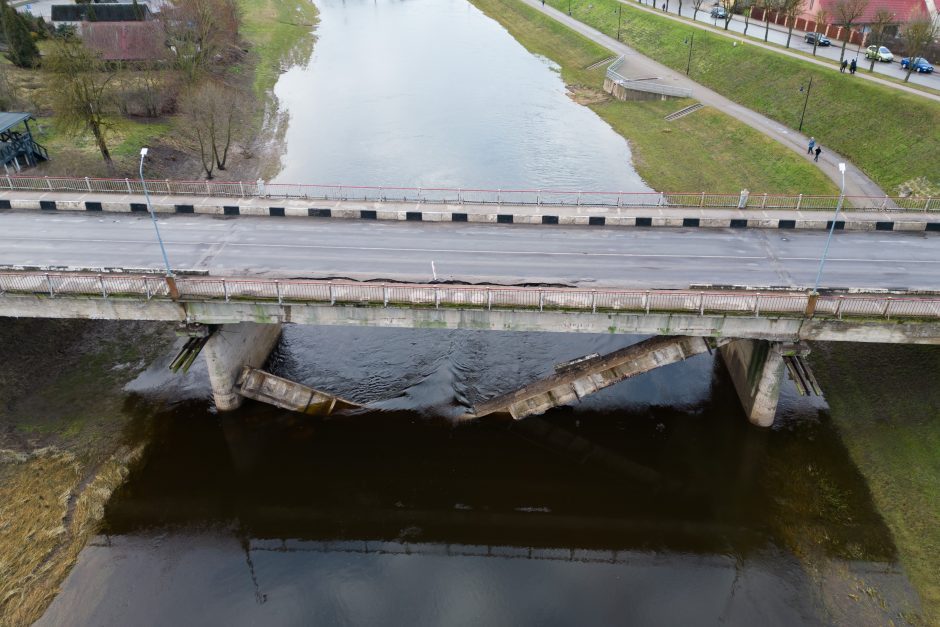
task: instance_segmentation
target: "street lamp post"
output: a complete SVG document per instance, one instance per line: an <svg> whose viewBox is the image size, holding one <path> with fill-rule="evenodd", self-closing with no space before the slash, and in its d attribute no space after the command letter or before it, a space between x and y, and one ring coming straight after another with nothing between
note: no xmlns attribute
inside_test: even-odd
<svg viewBox="0 0 940 627"><path fill-rule="evenodd" d="M812 85L813 78L811 75L808 85L805 89L805 94L804 105L802 111L798 129L801 133L805 114ZM801 84L800 92L804 92L804 88Z"/></svg>
<svg viewBox="0 0 940 627"><path fill-rule="evenodd" d="M619 3L618 22L617 40L620 41L621 35L622 12L622 9L623 5Z"/></svg>
<svg viewBox="0 0 940 627"><path fill-rule="evenodd" d="M687 76L690 74L690 70L691 60L694 42L694 31L688 40L687 38L684 43L686 43L689 47L687 66L686 72Z"/></svg>
<svg viewBox="0 0 940 627"><path fill-rule="evenodd" d="M842 176L841 191L830 227L823 253L821 258L812 293L813 296L818 295L818 290L823 269L830 245L837 219L843 203L845 192L845 178L846 164L843 162L838 166Z"/></svg>
<svg viewBox="0 0 940 627"><path fill-rule="evenodd" d="M148 152L148 148L143 147L140 152L141 157L139 170L140 178L144 193L148 209L156 234L157 239L159 244L166 270L166 277L170 278L174 277L157 223L149 194L143 174L143 168L144 160Z"/></svg>
<svg viewBox="0 0 940 627"><path fill-rule="evenodd" d="M567 12L570 17L571 15L571 0L568 0L568 10Z"/></svg>

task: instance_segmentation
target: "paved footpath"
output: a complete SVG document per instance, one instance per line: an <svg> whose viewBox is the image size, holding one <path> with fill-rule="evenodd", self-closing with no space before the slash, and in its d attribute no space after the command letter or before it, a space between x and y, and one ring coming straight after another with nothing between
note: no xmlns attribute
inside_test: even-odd
<svg viewBox="0 0 940 627"><path fill-rule="evenodd" d="M699 84L685 76L639 53L626 45L547 5L543 6L540 0L522 0L532 7L546 14L616 54L625 56L625 62L620 71L622 75L632 77L657 77L660 81L677 86L692 89L694 98L702 103L724 112L773 139L807 159L806 150L809 138L731 100ZM846 162L846 195L878 197L887 195L880 187L853 164L824 145L819 164L820 168L837 186L841 186L841 174L838 169L839 162Z"/></svg>

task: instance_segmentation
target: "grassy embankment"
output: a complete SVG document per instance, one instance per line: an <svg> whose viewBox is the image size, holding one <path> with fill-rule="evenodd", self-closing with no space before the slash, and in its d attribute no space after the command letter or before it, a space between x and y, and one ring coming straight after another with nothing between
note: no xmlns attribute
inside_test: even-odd
<svg viewBox="0 0 940 627"><path fill-rule="evenodd" d="M264 112L274 110L271 90L286 62L303 62L310 54L313 39L311 30L316 18L316 10L312 4L303 0L242 0L243 18L241 33L249 52L238 63L220 69L228 81L244 84L254 97L258 114L251 132L252 139L260 136L265 122ZM4 57L0 63L7 80L14 90L20 108L37 114L40 122L34 130L37 140L48 149L52 159L34 171L48 175L77 175L108 176L107 170L90 133L72 134L60 128L48 103L48 78L41 68L32 70L13 67ZM152 177L195 178L201 173L195 161L187 162L187 149L176 140L175 131L183 121L172 114L158 119L114 114L109 121L107 138L117 175L136 175L140 147L146 145L156 149L148 171ZM259 163L236 164L233 174L254 179ZM116 86L133 78L133 71L126 70L119 72L112 85ZM44 52L52 42L39 42ZM173 81L170 72L164 72L164 80ZM167 159L156 158L166 153Z"/></svg>
<svg viewBox="0 0 940 627"><path fill-rule="evenodd" d="M940 625L940 454L940 392L935 383L940 367L940 351L933 347L884 345L877 347L879 360L866 359L870 347L816 345L811 357L831 409L831 414L853 459L868 482L873 498L893 535L902 564L921 597L928 624Z"/></svg>
<svg viewBox="0 0 940 627"><path fill-rule="evenodd" d="M833 194L839 190L810 162L722 112L707 108L672 122L663 121L665 116L692 103L688 100L620 102L602 91L605 68L590 70L582 69L611 56L611 52L516 0L472 0L475 5L505 26L515 38L531 51L549 58L560 65L562 77L576 98L591 108L630 142L636 168L642 177L653 187L659 190L697 192L704 190L734 192L743 188L764 192L801 192L809 194Z"/></svg>
<svg viewBox="0 0 940 627"><path fill-rule="evenodd" d="M23 320L7 321L0 329L0 532L0 626L29 625L38 618L49 603L89 537L96 532L106 502L141 453L140 444L125 437L125 430L150 410L129 405L122 388L176 339L171 327L164 325L78 321Z"/></svg>
<svg viewBox="0 0 940 627"><path fill-rule="evenodd" d="M689 50L684 41L692 32L696 34L691 69L692 78L733 100L792 128L797 127L804 100L799 88L813 78L813 85L803 130L856 164L888 193L896 193L905 185L927 192L940 193L940 105L927 99L873 83L753 46L731 44L742 39L702 31L624 4L621 38L626 44L668 66L684 72ZM615 0L571 0L571 10L574 17L604 33L616 36L620 3ZM556 8L567 11L568 0L547 0Z"/></svg>

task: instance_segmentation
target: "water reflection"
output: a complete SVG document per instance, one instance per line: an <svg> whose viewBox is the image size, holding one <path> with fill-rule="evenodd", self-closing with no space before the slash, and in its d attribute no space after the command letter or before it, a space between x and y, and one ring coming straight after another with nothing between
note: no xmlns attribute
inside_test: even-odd
<svg viewBox="0 0 940 627"><path fill-rule="evenodd" d="M320 20L313 57L307 65L286 70L274 91L289 118L282 168L274 182L340 183L355 185L380 185L650 191L633 169L628 143L590 110L569 99L560 76L546 61L530 54L499 25L464 0L359 1L319 0Z"/></svg>
<svg viewBox="0 0 940 627"><path fill-rule="evenodd" d="M322 420L251 403L231 414L213 415L204 399L180 402L157 419L147 462L107 507L106 535L86 550L45 619L49 625L70 618L93 624L127 624L142 615L155 622L370 624L712 624L721 622L784 624L873 619L859 603L833 610L858 581L879 577L890 614L915 602L896 566L892 540L820 404L785 391L781 424L770 432L747 425L722 365L707 355L631 380L577 408L563 408L518 424L493 419L457 424L445 418L447 408L515 386L558 360L627 344L625 337L290 327L269 368L354 396L356 380L376 379L361 394L378 398L395 391L413 407ZM675 387L683 403L668 404Z"/></svg>

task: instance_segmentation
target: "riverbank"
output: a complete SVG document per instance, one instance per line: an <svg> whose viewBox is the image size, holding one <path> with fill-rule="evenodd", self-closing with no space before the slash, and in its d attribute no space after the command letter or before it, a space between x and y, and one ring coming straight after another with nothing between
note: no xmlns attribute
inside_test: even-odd
<svg viewBox="0 0 940 627"><path fill-rule="evenodd" d="M693 31L696 35L689 74L698 82L742 105L771 118L788 127L796 127L806 94L801 90L812 77L813 85L803 129L859 167L890 195L913 189L925 194L940 187L935 165L939 146L936 134L929 131L940 127L940 107L925 98L857 79L849 74L836 74L832 70L754 46L735 45L741 38L706 32L613 0L570 0L570 10L573 17L606 34L616 36L622 7L622 20L619 25L622 41L638 51L673 69L684 71L690 59L688 46L684 43ZM569 0L548 0L549 5L568 12Z"/></svg>
<svg viewBox="0 0 940 627"><path fill-rule="evenodd" d="M124 323L6 319L0 329L0 466L0 594L0 625L26 625L37 619L54 597L89 536L96 532L110 494L120 485L142 453L144 439L127 433L143 415L136 406L129 405L123 388L176 340L171 326L146 323Z"/></svg>
<svg viewBox="0 0 940 627"><path fill-rule="evenodd" d="M630 142L635 167L645 181L656 189L680 192L700 192L704 189L715 190L761 189L773 194L798 190L806 194L833 194L839 192L820 170L779 144L722 112L707 108L668 123L663 117L695 102L691 100L620 102L602 91L605 68L585 69L612 55L609 51L517 0L472 0L477 7L504 26L527 50L551 59L561 67L561 75L575 99L589 107Z"/></svg>
<svg viewBox="0 0 940 627"><path fill-rule="evenodd" d="M158 97L167 110L156 117L144 117L129 104L137 96L141 81L155 81L156 89L170 94L178 91L178 81L169 70L118 70L111 83L115 92L115 111L107 119L106 135L115 170L109 173L91 133L73 133L62 129L50 104L48 76L42 69L17 68L4 58L0 60L0 82L15 109L33 112L37 119L34 129L35 139L49 150L51 160L28 171L39 175L127 176L137 176L140 147L149 146L147 174L150 178L197 179L204 175L198 155L179 137L188 122L175 109L174 96L162 95ZM239 88L249 101L246 108L254 112L249 122L250 129L231 151L226 169L217 174L227 180L253 180L263 175L270 176L280 150L278 143L283 133L282 122L273 88L280 73L288 66L306 62L312 51L317 12L313 4L302 0L241 0L243 19L240 35L244 50L233 56L228 65L216 69L220 79ZM52 41L42 41L39 48L46 54Z"/></svg>
<svg viewBox="0 0 940 627"><path fill-rule="evenodd" d="M826 344L816 344L811 359L831 409L831 415L853 460L866 479L875 503L892 533L902 563L921 598L927 624L940 625L940 456L940 392L934 382L940 369L940 349L926 346L878 345L879 360L868 360L861 345L845 351ZM904 390L917 390L913 395Z"/></svg>

